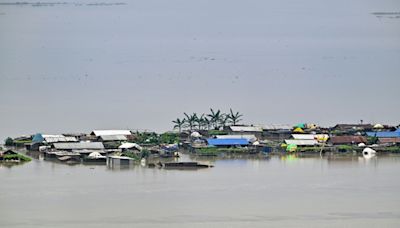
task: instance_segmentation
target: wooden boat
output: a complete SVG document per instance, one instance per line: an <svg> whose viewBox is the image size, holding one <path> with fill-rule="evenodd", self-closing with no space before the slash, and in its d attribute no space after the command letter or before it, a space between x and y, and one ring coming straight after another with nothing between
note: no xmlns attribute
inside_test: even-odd
<svg viewBox="0 0 400 228"><path fill-rule="evenodd" d="M212 165L202 164L201 164L197 162L170 162L166 163L162 163L162 168L169 169L196 169L205 168L209 168L213 167Z"/></svg>

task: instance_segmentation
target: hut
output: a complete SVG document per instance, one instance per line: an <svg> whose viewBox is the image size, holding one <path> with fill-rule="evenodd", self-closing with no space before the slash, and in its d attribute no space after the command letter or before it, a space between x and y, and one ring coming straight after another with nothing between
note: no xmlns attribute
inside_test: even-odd
<svg viewBox="0 0 400 228"><path fill-rule="evenodd" d="M366 144L367 142L367 138L363 136L334 136L330 138L329 142L334 145L346 145L363 143Z"/></svg>
<svg viewBox="0 0 400 228"><path fill-rule="evenodd" d="M207 140L207 144L210 146L220 147L222 148L241 147L249 146L250 144L250 143L247 139L243 138L230 138L222 139L214 138L210 138L208 139Z"/></svg>
<svg viewBox="0 0 400 228"><path fill-rule="evenodd" d="M55 149L60 150L70 151L75 150L103 150L105 149L102 143L100 142L78 142L72 143L72 142L70 143L54 143L52 147Z"/></svg>
<svg viewBox="0 0 400 228"><path fill-rule="evenodd" d="M228 126L225 130L231 135L244 135L249 134L254 135L259 139L262 137L263 129L262 127L254 126Z"/></svg>

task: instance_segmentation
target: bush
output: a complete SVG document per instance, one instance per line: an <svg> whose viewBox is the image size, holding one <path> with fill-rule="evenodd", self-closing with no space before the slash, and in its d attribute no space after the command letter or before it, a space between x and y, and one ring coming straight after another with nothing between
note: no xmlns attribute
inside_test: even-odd
<svg viewBox="0 0 400 228"><path fill-rule="evenodd" d="M228 133L224 131L216 130L209 130L208 133L210 136L221 135L227 135Z"/></svg>
<svg viewBox="0 0 400 228"><path fill-rule="evenodd" d="M165 144L172 144L179 143L179 134L175 133L164 133L162 134L161 134L159 138L159 142Z"/></svg>
<svg viewBox="0 0 400 228"><path fill-rule="evenodd" d="M5 141L5 145L8 146L13 146L14 144L14 140L10 137L8 137Z"/></svg>
<svg viewBox="0 0 400 228"><path fill-rule="evenodd" d="M26 156L19 154L13 154L11 155L5 155L3 158L3 160L19 160L23 162L27 162L32 160L32 159Z"/></svg>

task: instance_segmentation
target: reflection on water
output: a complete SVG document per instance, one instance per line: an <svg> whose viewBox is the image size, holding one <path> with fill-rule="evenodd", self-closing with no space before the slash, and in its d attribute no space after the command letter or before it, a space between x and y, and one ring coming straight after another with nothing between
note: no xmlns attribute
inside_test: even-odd
<svg viewBox="0 0 400 228"><path fill-rule="evenodd" d="M175 161L186 161L194 159L203 163L213 164L214 168L187 171L144 168L139 164L129 168L110 169L105 165L86 165L80 164L73 166L37 159L26 164L9 168L0 165L0 212L2 216L0 227L24 227L32 225L39 227L108 227L117 225L125 227L166 227L167 225L177 227L202 227L206 226L227 227L263 227L268 226L315 227L326 226L331 227L352 226L375 227L381 225L387 227L398 227L400 220L399 196L400 182L397 175L400 171L400 157L396 155L380 156L368 160L361 157L342 155L325 157L288 154L284 156L271 156L260 159L256 157L222 158L199 158L185 155Z"/></svg>

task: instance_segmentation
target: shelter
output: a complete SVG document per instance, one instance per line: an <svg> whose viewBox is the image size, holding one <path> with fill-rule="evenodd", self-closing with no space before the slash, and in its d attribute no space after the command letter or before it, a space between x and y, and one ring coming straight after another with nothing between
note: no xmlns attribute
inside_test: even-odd
<svg viewBox="0 0 400 228"><path fill-rule="evenodd" d="M232 147L243 146L247 146L250 144L248 140L243 138L234 139L232 138L227 139L209 138L211 139L207 139L207 143L209 146L226 147Z"/></svg>
<svg viewBox="0 0 400 228"><path fill-rule="evenodd" d="M102 135L98 138L102 141L126 141L127 139L128 138L124 135Z"/></svg>
<svg viewBox="0 0 400 228"><path fill-rule="evenodd" d="M49 143L66 142L76 142L78 141L76 137L71 136L57 135L53 135L37 133L38 134L35 134L32 140L32 143Z"/></svg>
<svg viewBox="0 0 400 228"><path fill-rule="evenodd" d="M91 135L93 135L97 137L103 136L108 135L106 136L115 135L121 135L128 136L132 135L131 131L129 130L95 130L91 132Z"/></svg>
<svg viewBox="0 0 400 228"><path fill-rule="evenodd" d="M366 132L367 136L371 137L386 138L400 138L400 128L394 131L386 131L376 132L374 131L370 132Z"/></svg>
<svg viewBox="0 0 400 228"><path fill-rule="evenodd" d="M367 138L363 136L335 136L330 138L330 142L335 145L346 144L357 144L362 143L366 144L367 142Z"/></svg>
<svg viewBox="0 0 400 228"><path fill-rule="evenodd" d="M391 137L393 138L379 138L378 141L379 144L400 144L400 138L398 137L394 138L396 137Z"/></svg>
<svg viewBox="0 0 400 228"><path fill-rule="evenodd" d="M104 145L100 142L81 142L77 143L54 143L53 146L55 149L60 150L72 151L73 150L104 150Z"/></svg>
<svg viewBox="0 0 400 228"><path fill-rule="evenodd" d="M314 139L318 140L321 139L325 139L329 138L329 135L327 134L292 134L292 136L295 140L296 139L311 140Z"/></svg>
<svg viewBox="0 0 400 228"><path fill-rule="evenodd" d="M220 139L245 139L249 141L249 142L253 142L257 141L257 137L254 135L248 134L244 134L246 135L216 135L215 138Z"/></svg>
<svg viewBox="0 0 400 228"><path fill-rule="evenodd" d="M227 133L231 135L239 135L250 134L254 135L258 138L260 138L262 137L263 129L262 127L256 126L228 126L226 129Z"/></svg>
<svg viewBox="0 0 400 228"><path fill-rule="evenodd" d="M313 139L287 139L289 140L285 140L285 144L289 145L292 144L298 146L314 146L319 144L317 140Z"/></svg>
<svg viewBox="0 0 400 228"><path fill-rule="evenodd" d="M305 133L303 129L299 127L296 128L292 131L295 133Z"/></svg>
<svg viewBox="0 0 400 228"><path fill-rule="evenodd" d="M346 131L354 131L354 130L358 131L367 130L371 130L373 129L373 125L369 124L338 124L333 127L333 130Z"/></svg>
<svg viewBox="0 0 400 228"><path fill-rule="evenodd" d="M117 148L122 149L136 149L140 151L141 149L142 151L142 147L139 145L135 143L124 143Z"/></svg>

